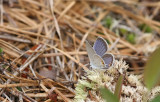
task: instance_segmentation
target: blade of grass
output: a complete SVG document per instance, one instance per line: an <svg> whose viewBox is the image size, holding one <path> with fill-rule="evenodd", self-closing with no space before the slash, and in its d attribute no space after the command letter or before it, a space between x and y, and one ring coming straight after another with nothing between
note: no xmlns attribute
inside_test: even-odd
<svg viewBox="0 0 160 102"><path fill-rule="evenodd" d="M147 88L150 89L152 88L158 83L160 75L160 65L159 61L160 57L160 48L158 48L155 52L154 51L147 62L146 67L145 65L144 76L144 81Z"/></svg>
<svg viewBox="0 0 160 102"><path fill-rule="evenodd" d="M149 102L160 102L160 95L157 96L152 100Z"/></svg>
<svg viewBox="0 0 160 102"><path fill-rule="evenodd" d="M123 79L124 79L123 75L120 75L120 76L117 82L115 89L114 95L117 96L120 100L121 88L122 90Z"/></svg>
<svg viewBox="0 0 160 102"><path fill-rule="evenodd" d="M100 88L100 91L102 95L102 98L108 102L119 102L118 98L116 97L118 96L116 96L111 92L107 89L105 88Z"/></svg>

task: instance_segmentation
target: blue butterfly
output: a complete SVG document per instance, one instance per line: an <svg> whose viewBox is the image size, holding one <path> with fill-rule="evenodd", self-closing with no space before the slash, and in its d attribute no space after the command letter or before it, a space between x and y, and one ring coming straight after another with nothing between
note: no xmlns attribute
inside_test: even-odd
<svg viewBox="0 0 160 102"><path fill-rule="evenodd" d="M105 67L105 69L111 67L113 64L114 60L114 56L112 54L106 53L108 54L104 53L108 50L108 46L107 42L101 37L98 37L96 41L93 46L93 48L88 42L87 40L86 43L86 48L90 62L90 66L95 69L102 68L104 69Z"/></svg>

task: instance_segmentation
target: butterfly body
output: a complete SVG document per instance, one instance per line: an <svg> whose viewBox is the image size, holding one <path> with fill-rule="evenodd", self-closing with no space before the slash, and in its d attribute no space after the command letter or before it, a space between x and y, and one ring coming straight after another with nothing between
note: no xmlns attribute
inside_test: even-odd
<svg viewBox="0 0 160 102"><path fill-rule="evenodd" d="M104 38L98 37L96 41L93 46L93 48L88 42L87 40L86 43L86 47L88 55L90 62L90 66L95 69L100 68L100 69L109 68L111 66L112 66L114 60L114 56L111 54L106 54L104 53L108 50L108 46L107 42L103 39Z"/></svg>

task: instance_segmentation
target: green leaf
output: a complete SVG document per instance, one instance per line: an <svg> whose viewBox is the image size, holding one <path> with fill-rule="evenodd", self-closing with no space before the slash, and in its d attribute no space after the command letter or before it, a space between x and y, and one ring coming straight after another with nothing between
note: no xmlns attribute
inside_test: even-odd
<svg viewBox="0 0 160 102"><path fill-rule="evenodd" d="M0 48L0 55L3 51L2 48Z"/></svg>
<svg viewBox="0 0 160 102"><path fill-rule="evenodd" d="M111 92L107 89L105 88L100 88L100 93L101 91L102 98L108 102L119 102L118 98Z"/></svg>
<svg viewBox="0 0 160 102"><path fill-rule="evenodd" d="M158 50L155 50L149 58L149 61L148 59L147 63L145 67L144 74L144 81L146 86L149 90L155 86L159 81L160 75L160 48L156 49Z"/></svg>
<svg viewBox="0 0 160 102"><path fill-rule="evenodd" d="M118 80L116 85L114 95L118 97L120 100L121 91L124 77L122 76L124 75L121 75Z"/></svg>
<svg viewBox="0 0 160 102"><path fill-rule="evenodd" d="M135 34L131 33L130 32L127 36L126 40L133 44L135 43Z"/></svg>
<svg viewBox="0 0 160 102"><path fill-rule="evenodd" d="M106 21L106 25L109 29L111 25L112 25L113 21L113 19L109 16L108 16L105 21Z"/></svg>
<svg viewBox="0 0 160 102"><path fill-rule="evenodd" d="M104 33L98 31L97 33L101 35L104 35Z"/></svg>
<svg viewBox="0 0 160 102"><path fill-rule="evenodd" d="M128 31L126 29L120 28L119 31L120 29L120 34L121 32L124 36Z"/></svg>
<svg viewBox="0 0 160 102"><path fill-rule="evenodd" d="M13 70L9 67L8 66L7 71L11 72ZM3 67L6 68L6 67L7 66Z"/></svg>
<svg viewBox="0 0 160 102"><path fill-rule="evenodd" d="M146 26L145 31L145 32L150 33L152 32L152 29L148 26Z"/></svg>
<svg viewBox="0 0 160 102"><path fill-rule="evenodd" d="M110 43L110 41L106 39L106 41L109 45Z"/></svg>
<svg viewBox="0 0 160 102"><path fill-rule="evenodd" d="M147 33L151 33L152 32L152 28L149 26L145 24L142 24L139 26L141 30Z"/></svg>
<svg viewBox="0 0 160 102"><path fill-rule="evenodd" d="M22 91L22 88L20 87L15 87L20 91Z"/></svg>
<svg viewBox="0 0 160 102"><path fill-rule="evenodd" d="M160 95L157 96L152 100L149 102L160 102Z"/></svg>

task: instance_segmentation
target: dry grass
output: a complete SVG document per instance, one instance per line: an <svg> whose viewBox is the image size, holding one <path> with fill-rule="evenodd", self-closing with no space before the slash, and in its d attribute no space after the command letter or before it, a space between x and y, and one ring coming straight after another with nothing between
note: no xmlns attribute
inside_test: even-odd
<svg viewBox="0 0 160 102"><path fill-rule="evenodd" d="M0 74L1 78L0 82L1 94L0 100L8 102L12 100L23 101L43 101L48 102L57 100L69 102L68 101L73 99L75 94L74 91L75 87L74 85L81 76L84 70L88 69L85 65L89 63L84 43L86 39L93 43L98 36L105 38L110 44L110 52L114 54L116 59L124 58L130 65L130 70L134 70L133 72L141 73L143 71L143 67L148 56L160 43L159 38L160 30L159 28L160 24L158 16L159 16L159 2L143 1L139 2L136 0L127 1L123 0L113 2L85 0L78 1L74 0L41 0L1 0L0 7L0 47L5 53L1 55ZM120 28L124 28L129 31L135 34L136 42L134 45L125 39L127 35L122 35L119 31ZM105 20L108 15L115 21L113 27L109 28L105 26ZM149 35L138 27L142 24L149 26L152 30ZM48 79L42 76L43 74L52 79Z"/></svg>

